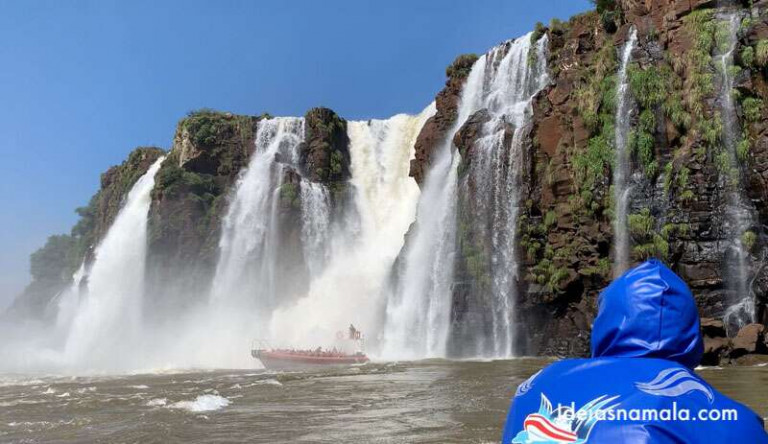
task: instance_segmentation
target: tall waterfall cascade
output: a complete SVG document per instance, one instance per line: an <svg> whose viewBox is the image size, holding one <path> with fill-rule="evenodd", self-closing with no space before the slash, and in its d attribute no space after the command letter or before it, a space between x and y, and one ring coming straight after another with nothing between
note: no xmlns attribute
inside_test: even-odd
<svg viewBox="0 0 768 444"><path fill-rule="evenodd" d="M325 269L311 280L308 293L293 304L278 308L272 315L269 338L280 343L306 347L316 346L317 338L333 338L337 332L351 323L367 334L369 352L375 352L377 334L381 329L381 314L384 303L382 290L390 269L402 246L404 237L415 216L419 192L418 185L408 176L410 160L413 156L415 141L425 121L436 112L432 104L417 116L398 115L386 120L354 121L348 122L353 196L350 212L356 219L357 230L341 230L334 233L331 243L334 247Z"/></svg>
<svg viewBox="0 0 768 444"><path fill-rule="evenodd" d="M150 194L154 186L154 178L165 158L161 156L135 184L127 196L126 201L102 242L96 248L94 261L89 271L86 294L80 294L79 283L83 276L83 269L75 275L75 287L69 291L78 298L66 298L67 312L61 313L73 316L70 321L61 322L71 322L64 350L64 362L69 366L108 368L130 365L123 359L132 359L135 363L141 360L138 350L134 348L131 354L120 353L119 350L135 347L141 343L142 312L144 293L144 278L147 241L147 217L151 201Z"/></svg>
<svg viewBox="0 0 768 444"><path fill-rule="evenodd" d="M721 87L718 99L723 127L721 155L727 157L728 172L721 172L721 180L725 182L726 192L726 207L728 235L731 239L731 244L726 252L725 273L726 285L731 295L723 318L728 331L735 331L749 323L755 322L755 301L751 286L752 275L750 253L744 244L742 236L755 226L755 210L745 194L744 181L736 147L740 136L740 129L734 101L734 74L732 69L742 15L736 11L719 16L722 21L721 25L727 29L727 46L720 49L716 61L721 81Z"/></svg>
<svg viewBox="0 0 768 444"><path fill-rule="evenodd" d="M299 148L305 138L305 122L302 118L280 117L260 121L255 139L255 152L236 185L224 218L219 246L219 258L211 290L209 304L187 328L197 347L187 353L197 365L223 365L237 367L249 364L249 357L243 352L254 338L269 338L269 322L273 311L281 302L289 298L286 292L299 290L289 285L299 280L299 276L290 276L282 256L297 249L292 245L287 245L280 219L282 198L294 202L298 197L300 220L300 250L310 278L319 274L329 253L327 239L331 230L329 192L324 186L302 179L298 184L284 182L288 173L299 174ZM295 259L290 264L298 266ZM200 334L200 325L205 326Z"/></svg>
<svg viewBox="0 0 768 444"><path fill-rule="evenodd" d="M298 163L297 148L304 139L304 120L299 118L275 118L259 122L256 138L256 150L246 170L237 184L234 196L224 219L219 247L220 255L212 287L211 299L213 304L239 309L251 307L268 308L274 304L276 271L275 259L278 246L278 232L277 219L279 191L283 181L286 165ZM312 190L306 191L302 189L302 197L312 198L305 204L310 207L325 208L326 204L314 200L325 200L323 193ZM287 163L276 161L283 158ZM323 222L313 221L317 225Z"/></svg>
<svg viewBox="0 0 768 444"><path fill-rule="evenodd" d="M187 327L196 349L184 352L195 365L224 365L238 367L254 363L245 351L252 339L260 339L274 346L312 348L333 342L337 332L351 323L366 333L380 331L382 305L380 294L390 268L402 245L404 236L414 217L420 189L408 174L415 141L424 123L436 111L433 103L418 116L398 115L386 120L347 123L352 177L349 183L350 199L342 201L346 207L333 211L329 188L302 178L298 184L283 183L288 171L298 174L299 148L304 139L304 120L299 118L276 118L261 122L257 128L256 151L235 189L223 226L219 248L220 256L208 306ZM299 234L286 240L286 225L295 225L297 220L280 220L285 189L295 194L300 206L298 216ZM287 259L279 256L297 249L306 268L307 288L293 288L296 294L286 294L285 287L295 279L296 256Z"/></svg>
<svg viewBox="0 0 768 444"><path fill-rule="evenodd" d="M514 41L498 46L477 60L468 76L461 95L456 123L436 153L436 157L426 177L419 202L415 227L406 244L387 303L382 355L395 358L446 357L451 324L451 307L457 240L457 200L461 190L457 169L462 160L452 141L454 136L474 113L485 109L491 118L483 124L477 157L473 161L470 173L478 185L478 208L473 216L480 226L492 227L483 235L490 242L493 254L488 271L492 276L490 318L492 344L479 347L474 354L506 358L513 355L513 315L517 269L515 240L523 140L528 134L531 115L531 100L549 81L546 66L546 35L533 46L529 34ZM508 125L515 127L511 143L504 139ZM532 50L536 57L528 57Z"/></svg>
<svg viewBox="0 0 768 444"><path fill-rule="evenodd" d="M613 169L613 197L616 207L614 222L614 276L618 276L629 267L630 259L630 246L628 230L628 211L630 202L631 188L629 181L629 176L631 168L631 160L628 145L628 141L631 123L632 103L630 95L627 70L632 58L632 53L637 44L637 30L633 27L627 41L624 45L621 52L621 65L618 73L617 88L617 102L615 120L615 165Z"/></svg>
<svg viewBox="0 0 768 444"><path fill-rule="evenodd" d="M81 296L81 285L86 277L86 265L84 260L72 277L72 283L54 298L49 305L55 306L56 318L55 325L57 330L65 335L68 331L75 316L77 311Z"/></svg>

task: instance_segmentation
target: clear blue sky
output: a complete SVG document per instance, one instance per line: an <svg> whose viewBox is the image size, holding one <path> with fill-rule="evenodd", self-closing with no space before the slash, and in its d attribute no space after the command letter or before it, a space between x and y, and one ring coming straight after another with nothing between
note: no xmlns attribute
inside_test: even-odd
<svg viewBox="0 0 768 444"><path fill-rule="evenodd" d="M156 145L169 148L176 122L192 109L207 107L247 114L301 115L312 106L329 106L348 119L384 117L401 112L417 112L430 102L444 83L444 69L458 53L482 52L503 40L526 33L538 21L546 22L554 16L564 19L591 7L587 0L416 0L128 1L0 0L0 190L3 199L0 224L0 309L28 282L28 255L43 243L48 234L67 232L75 221L74 208L85 204L98 187L100 172L119 162L137 145Z"/></svg>

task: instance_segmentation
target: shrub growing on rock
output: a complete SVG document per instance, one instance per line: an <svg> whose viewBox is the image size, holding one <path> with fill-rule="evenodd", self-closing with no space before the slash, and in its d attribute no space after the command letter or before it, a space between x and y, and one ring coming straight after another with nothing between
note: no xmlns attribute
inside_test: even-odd
<svg viewBox="0 0 768 444"><path fill-rule="evenodd" d="M546 28L544 24L540 22L537 22L534 28L534 30L531 36L531 43L532 45L536 43L546 32Z"/></svg>
<svg viewBox="0 0 768 444"><path fill-rule="evenodd" d="M753 231L749 230L743 233L741 237L741 242L743 246L746 251L751 251L754 246L756 242L757 238L756 234Z"/></svg>
<svg viewBox="0 0 768 444"><path fill-rule="evenodd" d="M755 60L760 67L764 67L768 66L768 39L762 39L756 44L755 55Z"/></svg>
<svg viewBox="0 0 768 444"><path fill-rule="evenodd" d="M759 121L762 115L762 108L763 104L761 99L753 97L746 97L742 102L742 109L744 113L745 118L750 122L755 122Z"/></svg>
<svg viewBox="0 0 768 444"><path fill-rule="evenodd" d="M755 53L754 48L750 46L746 46L740 53L740 58L742 66L747 67L747 68L753 66L755 62Z"/></svg>
<svg viewBox="0 0 768 444"><path fill-rule="evenodd" d="M479 56L473 53L459 55L446 69L446 76L450 78L463 79L467 77L471 71L473 64L478 60Z"/></svg>

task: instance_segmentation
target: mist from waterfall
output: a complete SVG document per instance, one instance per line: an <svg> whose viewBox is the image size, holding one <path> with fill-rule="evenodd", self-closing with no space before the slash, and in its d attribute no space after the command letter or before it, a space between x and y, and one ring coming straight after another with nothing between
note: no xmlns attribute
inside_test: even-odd
<svg viewBox="0 0 768 444"><path fill-rule="evenodd" d="M633 105L630 94L627 73L628 66L632 59L632 53L637 43L637 30L633 27L630 32L629 38L623 47L621 54L621 65L618 73L617 102L615 114L615 164L613 170L613 199L615 203L614 232L614 260L613 273L615 277L621 275L629 266L630 256L629 252L628 213L630 201L631 188L628 181L631 167L631 160L628 148L628 140L631 123L631 116Z"/></svg>
<svg viewBox="0 0 768 444"><path fill-rule="evenodd" d="M731 239L731 244L726 252L725 265L725 279L730 295L723 319L729 332L733 332L749 323L755 322L755 302L751 286L751 265L750 253L742 241L743 237L754 225L754 208L745 195L741 164L737 152L737 146L741 132L734 102L734 75L732 69L742 15L738 11L721 15L721 26L727 26L727 47L719 49L720 55L716 59L721 80L721 87L718 99L721 110L721 116L723 127L722 143L723 155L727 156L727 172L721 172L721 180L725 182L726 194L726 218L728 234Z"/></svg>
<svg viewBox="0 0 768 444"><path fill-rule="evenodd" d="M96 248L94 261L89 271L84 295L79 287L79 281L83 276L82 270L76 276L75 282L66 301L68 312L62 312L61 323L70 323L63 318L73 312L64 350L63 362L67 367L86 368L118 368L141 361L142 323L142 313L144 293L144 278L147 243L147 217L151 201L150 193L154 185L154 177L165 158L161 156L135 184L127 196L126 201L102 242Z"/></svg>
<svg viewBox="0 0 768 444"><path fill-rule="evenodd" d="M515 239L523 140L529 123L531 97L548 83L546 71L546 36L541 38L534 49L536 57L530 57L531 33L514 41L500 45L478 59L467 78L460 99L457 119L442 145L438 147L431 167L426 176L418 206L416 223L407 241L387 303L382 355L392 358L446 357L448 336L451 328L451 311L456 243L458 180L457 168L462 158L453 145L453 138L470 116L484 108L492 117L484 126L479 144L481 148L474 174L481 185L478 196L479 206L478 225L488 224L492 227L486 235L492 242L493 256L489 273L493 275L491 314L493 343L490 354L494 356L512 356L512 319L517 270ZM506 124L514 124L515 129L511 147L504 142ZM530 66L530 59L537 61Z"/></svg>

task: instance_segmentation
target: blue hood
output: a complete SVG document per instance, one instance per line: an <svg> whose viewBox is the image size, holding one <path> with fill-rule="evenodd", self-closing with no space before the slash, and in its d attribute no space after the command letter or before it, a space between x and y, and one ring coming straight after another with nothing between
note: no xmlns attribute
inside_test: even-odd
<svg viewBox="0 0 768 444"><path fill-rule="evenodd" d="M701 360L703 348L698 311L693 296L685 283L672 271L656 259L650 259L625 273L608 286L600 295L598 314L594 322L591 339L592 357L605 357L660 358L677 362L689 368L695 368Z"/></svg>

